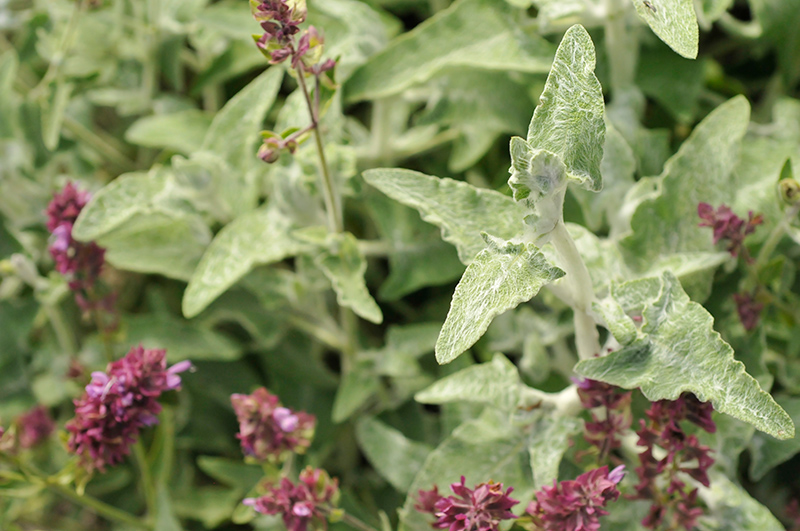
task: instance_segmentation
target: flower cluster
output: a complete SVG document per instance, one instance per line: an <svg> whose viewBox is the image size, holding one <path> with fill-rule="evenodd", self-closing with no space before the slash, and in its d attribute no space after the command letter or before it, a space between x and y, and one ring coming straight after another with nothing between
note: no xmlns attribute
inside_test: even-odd
<svg viewBox="0 0 800 531"><path fill-rule="evenodd" d="M88 192L80 190L69 181L62 191L55 194L47 208L47 227L52 236L49 251L55 262L57 271L68 278L70 289L74 292L76 301L83 310L89 310L100 307L110 310L113 303L113 295L98 299L93 290L103 268L105 250L94 243L82 243L73 239L72 234L74 224L78 216L87 203L90 197Z"/></svg>
<svg viewBox="0 0 800 531"><path fill-rule="evenodd" d="M702 220L699 226L704 227L711 227L713 231L713 240L715 244L722 240L727 240L728 244L727 249L732 256L736 257L743 248L744 238L755 231L755 227L763 223L763 215L754 216L752 211L748 212L748 218L746 222L740 218L726 205L722 205L715 210L709 203L700 202L698 206L698 215Z"/></svg>
<svg viewBox="0 0 800 531"><path fill-rule="evenodd" d="M702 403L691 393L684 393L676 401L664 400L654 402L646 412L649 422L640 421L638 445L646 448L639 456L640 466L635 469L640 481L636 486L636 499L652 500L650 510L642 522L645 528L656 529L666 524L691 530L704 511L697 505L697 489L691 489L681 477L684 473L708 488L709 484L708 470L714 462L709 447L700 444L696 435L687 435L678 423L684 419L711 433L717 431L711 416L713 409L710 403ZM661 448L665 454L661 459L656 458L655 447Z"/></svg>
<svg viewBox="0 0 800 531"><path fill-rule="evenodd" d="M19 416L16 420L18 435L19 446L24 449L31 448L38 445L43 442L51 436L55 429L55 423L44 406L39 405Z"/></svg>
<svg viewBox="0 0 800 531"><path fill-rule="evenodd" d="M436 485L430 491L420 490L415 508L421 512L433 514L437 520L431 525L437 529L447 529L451 531L497 531L500 521L517 518L509 509L520 502L508 496L514 490L510 487L504 492L502 483L482 483L471 489L465 486L465 477L461 476L460 483L451 483L451 489L455 496L441 496Z"/></svg>
<svg viewBox="0 0 800 531"><path fill-rule="evenodd" d="M734 293L733 297L740 320L745 330L749 331L753 329L757 326L761 312L765 306L756 299L758 289L753 293L742 292L742 293Z"/></svg>
<svg viewBox="0 0 800 531"><path fill-rule="evenodd" d="M119 464L129 452L141 429L156 423L162 406L156 401L163 392L179 389L181 384L179 373L191 368L190 362L184 361L167 368L165 350L148 349L138 346L131 349L125 357L109 364L105 372L94 372L90 383L86 386L84 395L74 401L76 416L65 425L69 433L68 446L70 451L80 456L83 464L90 471L96 469L104 471L106 466Z"/></svg>
<svg viewBox="0 0 800 531"><path fill-rule="evenodd" d="M599 450L598 460L603 461L612 449L619 448L621 444L619 436L631 426L631 416L630 407L632 393L606 383L589 379L574 379L578 389L578 394L584 408L591 410L603 409L599 415L595 410L591 412L592 422L586 422L584 436L587 442Z"/></svg>
<svg viewBox="0 0 800 531"><path fill-rule="evenodd" d="M303 453L310 445L313 436L316 420L314 416L305 412L295 412L280 405L278 397L268 392L265 388L261 387L250 395L236 394L231 395L231 402L236 413L240 428L236 438L240 439L243 452L247 455L261 461L280 462L293 453Z"/></svg>
<svg viewBox="0 0 800 531"><path fill-rule="evenodd" d="M600 529L599 518L609 513L604 509L609 502L618 500L620 493L616 487L624 476L624 464L609 472L607 465L580 475L574 480L565 480L551 487L545 487L536 494L536 499L530 503L526 510L526 515L531 519L533 531L596 531Z"/></svg>
<svg viewBox="0 0 800 531"><path fill-rule="evenodd" d="M271 515L281 514L288 531L306 531L310 525L312 529L327 529L327 517L335 508L338 501L338 481L329 477L325 471L308 467L299 476L299 481L295 483L285 477L276 485L268 485L266 494L257 498L246 498L243 503L254 508L259 513Z"/></svg>

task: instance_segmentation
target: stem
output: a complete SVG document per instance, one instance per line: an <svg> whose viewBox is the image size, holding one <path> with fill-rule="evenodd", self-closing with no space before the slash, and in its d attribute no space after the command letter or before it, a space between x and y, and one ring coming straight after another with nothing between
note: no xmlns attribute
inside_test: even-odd
<svg viewBox="0 0 800 531"><path fill-rule="evenodd" d="M760 271L766 265L775 249L785 234L791 220L797 216L800 211L800 203L793 205L786 209L784 216L773 229L758 253L755 265L755 270Z"/></svg>
<svg viewBox="0 0 800 531"><path fill-rule="evenodd" d="M77 344L74 336L71 330L66 324L62 313L58 307L50 305L46 305L45 310L46 314L53 328L60 348L71 357L74 357L77 352Z"/></svg>
<svg viewBox="0 0 800 531"><path fill-rule="evenodd" d="M127 512L123 511L90 496L85 495L81 495L49 478L45 482L46 487L53 492L58 494L72 501L77 504L87 508L99 515L109 520L125 524L141 529L152 530L152 526Z"/></svg>
<svg viewBox="0 0 800 531"><path fill-rule="evenodd" d="M605 20L605 36L606 48L610 66L611 92L615 97L634 85L636 63L638 58L638 41L627 22L627 16L630 5L629 0L605 0L606 15Z"/></svg>
<svg viewBox="0 0 800 531"><path fill-rule="evenodd" d="M76 120L65 114L63 121L63 126L79 140L84 142L115 165L124 172L130 171L135 168L134 162L119 149L110 142L111 138L107 139L92 131Z"/></svg>
<svg viewBox="0 0 800 531"><path fill-rule="evenodd" d="M299 314L293 314L289 316L289 322L297 328L309 334L332 349L341 351L344 350L344 340L338 330L334 332L308 319L305 315Z"/></svg>
<svg viewBox="0 0 800 531"><path fill-rule="evenodd" d="M562 220L559 220L550 234L552 242L561 259L561 263L566 273L566 277L572 290L574 306L573 305L576 347L580 359L588 359L600 353L599 336L594 319L588 314L595 296L591 278L573 239L569 234Z"/></svg>
<svg viewBox="0 0 800 531"><path fill-rule="evenodd" d="M378 531L371 526L370 526L361 520L345 512L342 516L341 521L346 524L355 529L362 531Z"/></svg>
<svg viewBox="0 0 800 531"><path fill-rule="evenodd" d="M133 447L133 452L136 464L139 470L141 478L141 482L146 504L148 517L155 515L157 510L157 499L152 476L146 454L143 446L141 440L137 440Z"/></svg>
<svg viewBox="0 0 800 531"><path fill-rule="evenodd" d="M104 352L108 362L113 362L115 357L114 354L113 344L109 333L102 320L102 316L100 310L94 307L91 311L96 328L101 337L104 348Z"/></svg>
<svg viewBox="0 0 800 531"><path fill-rule="evenodd" d="M331 177L325 155L321 132L319 126L318 108L319 96L319 82L317 79L317 84L315 97L315 101L312 102L302 69L299 65L296 70L300 86L307 104L313 127L316 146L320 164L323 197L325 204L328 218L329 230L335 233L339 233L343 231L343 217L340 206L340 201L336 193L333 181Z"/></svg>

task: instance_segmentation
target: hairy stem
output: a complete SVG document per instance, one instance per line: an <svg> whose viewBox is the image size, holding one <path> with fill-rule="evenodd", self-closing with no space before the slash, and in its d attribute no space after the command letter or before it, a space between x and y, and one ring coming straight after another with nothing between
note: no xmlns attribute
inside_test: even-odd
<svg viewBox="0 0 800 531"><path fill-rule="evenodd" d="M157 498L154 484L148 460L143 446L141 440L137 440L133 447L133 451L134 459L139 470L140 474L141 485L146 503L148 517L151 518L156 514L157 506Z"/></svg>
<svg viewBox="0 0 800 531"><path fill-rule="evenodd" d="M759 271L764 267L771 257L775 249L785 234L792 219L796 217L800 211L800 202L787 208L782 219L777 223L763 244L757 256L754 270Z"/></svg>

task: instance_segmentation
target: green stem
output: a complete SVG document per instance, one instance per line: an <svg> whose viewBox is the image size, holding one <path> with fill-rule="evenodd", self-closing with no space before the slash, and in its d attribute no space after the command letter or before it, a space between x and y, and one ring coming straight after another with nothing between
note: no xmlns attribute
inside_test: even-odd
<svg viewBox="0 0 800 531"><path fill-rule="evenodd" d="M787 208L782 219L775 226L763 244L757 256L755 264L755 270L759 271L764 267L771 257L775 249L786 232L792 219L796 217L800 211L800 202Z"/></svg>
<svg viewBox="0 0 800 531"><path fill-rule="evenodd" d="M67 326L60 308L52 305L45 305L45 311L49 321L55 333L60 349L71 357L74 357L77 352L77 343L71 329Z"/></svg>
<svg viewBox="0 0 800 531"><path fill-rule="evenodd" d="M616 96L634 86L635 72L638 55L638 40L635 33L635 29L628 25L628 14L630 7L630 0L605 0L606 13L605 24L605 44L610 67L610 82L612 94Z"/></svg>
<svg viewBox="0 0 800 531"><path fill-rule="evenodd" d="M87 128L83 124L76 120L65 114L63 122L64 127L79 140L87 144L101 155L114 164L123 172L132 171L135 167L134 162L127 156L123 153L122 149L113 145L110 138L107 139Z"/></svg>
<svg viewBox="0 0 800 531"><path fill-rule="evenodd" d="M299 65L296 69L298 80L307 105L313 127L315 142L320 163L321 180L323 197L325 204L328 218L329 230L335 233L343 232L343 217L340 206L340 199L335 190L335 186L329 170L325 154L322 136L319 125L318 107L312 102L302 69ZM319 95L319 82L317 80L316 96L318 102Z"/></svg>
<svg viewBox="0 0 800 531"><path fill-rule="evenodd" d="M344 340L340 331L332 331L308 319L305 315L299 314L290 314L289 321L293 326L309 334L327 346L335 350L343 350Z"/></svg>
<svg viewBox="0 0 800 531"><path fill-rule="evenodd" d="M554 229L550 233L551 240L561 259L561 263L566 273L566 280L572 289L576 348L580 359L588 359L600 353L599 336L594 319L588 314L595 296L592 281L585 264L572 238L569 234L563 222L559 220Z"/></svg>
<svg viewBox="0 0 800 531"><path fill-rule="evenodd" d="M370 526L361 520L347 513L344 513L341 518L341 521L351 527L360 531L378 531L371 526Z"/></svg>
<svg viewBox="0 0 800 531"><path fill-rule="evenodd" d="M86 495L80 495L74 491L48 478L45 483L46 487L53 492L58 494L68 499L81 506L88 508L100 516L112 521L128 525L140 529L153 530L153 527L148 523L143 521L131 514L116 508L97 499Z"/></svg>
<svg viewBox="0 0 800 531"><path fill-rule="evenodd" d="M149 518L156 514L157 508L157 498L154 484L148 460L143 446L141 440L137 440L133 447L133 453L135 461L140 473L141 484L143 491L147 509L147 516Z"/></svg>

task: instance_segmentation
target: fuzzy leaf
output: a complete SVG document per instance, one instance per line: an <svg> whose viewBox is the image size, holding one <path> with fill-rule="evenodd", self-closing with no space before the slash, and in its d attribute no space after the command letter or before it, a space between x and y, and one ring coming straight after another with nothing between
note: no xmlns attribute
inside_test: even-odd
<svg viewBox="0 0 800 531"><path fill-rule="evenodd" d="M361 317L378 325L382 322L383 316L380 308L368 291L364 278L364 274L367 266L365 258L358 248L356 237L349 233L345 233L334 245L335 250L326 250L316 259L316 263L331 282L339 304L350 308Z"/></svg>
<svg viewBox="0 0 800 531"><path fill-rule="evenodd" d="M400 93L415 84L425 82L444 68L460 66L492 70L542 73L548 71L553 46L535 33L521 29L517 12L504 3L493 0L460 0L389 44L385 50L371 57L367 63L354 72L344 87L345 98L349 101L381 98Z"/></svg>
<svg viewBox="0 0 800 531"><path fill-rule="evenodd" d="M602 179L600 171L605 134L604 107L602 88L594 73L596 59L594 46L587 31L581 25L574 25L566 33L559 46L539 104L536 108L528 130L527 141L531 148L546 150L559 156L566 167L568 173L586 188L596 191L602 189Z"/></svg>
<svg viewBox="0 0 800 531"><path fill-rule="evenodd" d="M471 366L443 378L415 395L415 400L421 403L430 404L442 404L452 402L476 402L490 404L502 410L509 411L515 408L519 402L520 388L521 383L516 366L501 354L496 354L491 362Z"/></svg>
<svg viewBox="0 0 800 531"><path fill-rule="evenodd" d="M420 212L422 219L441 228L443 239L457 247L461 261L467 265L486 245L481 235L482 230L502 238L509 239L521 232L524 210L508 197L492 190L477 188L464 182L430 176L415 171L400 169L376 169L363 172L365 180L393 199Z"/></svg>
<svg viewBox="0 0 800 531"><path fill-rule="evenodd" d="M583 424L579 419L563 416L541 417L536 425L532 426L530 439L528 443L528 450L530 454L530 463L534 480L534 488L538 490L544 486L552 486L554 480L558 479L558 469L563 456L569 448L569 438L582 431Z"/></svg>
<svg viewBox="0 0 800 531"><path fill-rule="evenodd" d="M682 392L690 391L700 400L712 402L715 410L751 424L760 430L780 439L793 438L795 430L791 418L745 370L743 363L734 359L733 350L713 328L713 318L702 306L690 300L673 274L665 272L662 277L637 280L612 286L611 296L623 311L607 311L615 304L595 306L621 345L620 349L604 357L579 361L574 370L584 377L602 381L628 389L640 388L648 400L677 399ZM631 326L634 322L630 315L641 315L642 323L634 337L631 333Z"/></svg>
<svg viewBox="0 0 800 531"><path fill-rule="evenodd" d="M219 296L255 267L279 261L300 251L304 246L289 236L291 226L290 221L274 209L262 208L242 215L226 226L218 233L206 250L191 278L184 294L182 306L184 315L189 318L198 314Z"/></svg>
<svg viewBox="0 0 800 531"><path fill-rule="evenodd" d="M781 441L756 433L750 443L750 452L752 457L749 470L750 476L754 481L759 481L770 470L795 456L800 449L800 437L789 440ZM795 422L800 422L800 398L783 396L776 400L789 414Z"/></svg>
<svg viewBox="0 0 800 531"><path fill-rule="evenodd" d="M648 24L656 35L676 52L686 58L693 59L697 57L699 36L698 24L692 0L632 0L639 17Z"/></svg>
<svg viewBox="0 0 800 531"><path fill-rule="evenodd" d="M205 112L195 109L189 109L173 113L148 116L139 119L130 126L125 133L125 140L133 144L162 149L169 149L186 154L190 154L199 149L205 137L211 123L211 117Z"/></svg>
<svg viewBox="0 0 800 531"><path fill-rule="evenodd" d="M708 505L710 519L706 520L708 524L703 527L713 531L725 531L735 529L739 531L783 531L784 527L771 512L768 508L750 496L743 487L733 482L722 473L713 470L709 472L710 488L706 489L699 489L699 497Z"/></svg>
<svg viewBox="0 0 800 531"><path fill-rule="evenodd" d="M406 492L413 482L414 478L432 449L428 445L408 439L399 431L372 417L363 417L356 425L356 436L360 447L369 461L382 476L396 489L401 492Z"/></svg>
<svg viewBox="0 0 800 531"><path fill-rule="evenodd" d="M485 332L494 317L527 301L537 294L542 286L563 276L565 272L550 264L538 248L531 244L516 244L486 235L487 247L477 255L467 269L455 290L448 315L436 344L436 357L439 364L449 363L473 345Z"/></svg>

